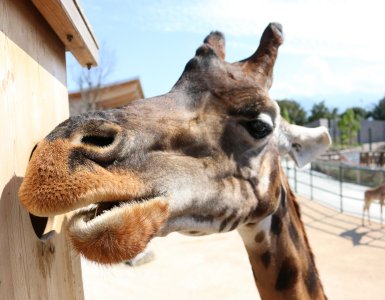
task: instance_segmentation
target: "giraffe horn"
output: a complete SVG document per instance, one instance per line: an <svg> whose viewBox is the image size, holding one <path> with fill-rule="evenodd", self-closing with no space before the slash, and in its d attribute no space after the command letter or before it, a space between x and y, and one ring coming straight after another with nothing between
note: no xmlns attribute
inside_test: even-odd
<svg viewBox="0 0 385 300"><path fill-rule="evenodd" d="M224 36L221 32L217 31L213 31L204 39L204 43L210 45L213 49L218 57L220 57L223 61L225 58L225 40Z"/></svg>
<svg viewBox="0 0 385 300"><path fill-rule="evenodd" d="M270 89L272 82L273 68L278 54L278 50L279 46L283 43L283 35L282 28L281 24L277 23L270 23L265 30L262 35L259 46L255 53L250 57L243 61L246 64L246 68L249 68L255 75L259 83L264 86L268 89Z"/></svg>

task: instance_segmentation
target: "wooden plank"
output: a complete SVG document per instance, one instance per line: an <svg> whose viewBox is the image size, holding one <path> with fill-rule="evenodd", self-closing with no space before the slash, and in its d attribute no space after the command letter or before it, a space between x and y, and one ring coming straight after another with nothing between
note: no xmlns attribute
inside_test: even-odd
<svg viewBox="0 0 385 300"><path fill-rule="evenodd" d="M31 0L55 32L66 47L74 56L82 66L96 66L98 63L98 45L92 31L90 26L82 12L78 3L74 0Z"/></svg>
<svg viewBox="0 0 385 300"><path fill-rule="evenodd" d="M6 35L7 39L11 41L24 51L42 67L57 79L64 85L66 85L66 72L61 71L64 65L58 64L59 61L65 61L65 49L63 44L33 4L28 0L17 0L13 1L7 0L0 0L0 30ZM8 66L12 66L12 61L7 57L2 57L3 63L7 61L5 69L0 69L0 73L6 72L11 76Z"/></svg>
<svg viewBox="0 0 385 300"><path fill-rule="evenodd" d="M28 212L20 204L17 194L31 151L35 144L45 136L60 122L67 118L69 113L67 89L65 85L66 72L65 55L65 47L29 0L0 0L0 136L2 143L0 152L0 299L83 299L80 259L72 253L64 234L56 234L50 239L46 241L39 240L34 232ZM61 220L52 220L51 228L56 231L60 231Z"/></svg>

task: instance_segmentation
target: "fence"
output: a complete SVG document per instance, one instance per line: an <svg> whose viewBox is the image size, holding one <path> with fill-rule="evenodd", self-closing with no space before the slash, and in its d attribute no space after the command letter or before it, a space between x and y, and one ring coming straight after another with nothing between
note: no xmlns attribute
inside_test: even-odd
<svg viewBox="0 0 385 300"><path fill-rule="evenodd" d="M346 213L361 216L363 207L364 191L385 181L385 169L345 165L341 163L337 163L322 161L315 161L301 169L297 168L291 160L285 159L283 165L285 169L288 180L295 193L307 197L320 203ZM380 220L380 209L378 203L373 203L371 210L371 218Z"/></svg>

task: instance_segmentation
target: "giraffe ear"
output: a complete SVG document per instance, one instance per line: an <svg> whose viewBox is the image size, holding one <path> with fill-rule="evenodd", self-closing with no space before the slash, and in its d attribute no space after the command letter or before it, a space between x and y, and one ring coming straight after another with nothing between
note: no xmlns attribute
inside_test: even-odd
<svg viewBox="0 0 385 300"><path fill-rule="evenodd" d="M281 130L279 141L281 155L289 154L296 163L297 166L302 167L318 156L326 151L331 144L331 139L329 134L327 128L323 127L309 128L290 124L283 120L282 119Z"/></svg>

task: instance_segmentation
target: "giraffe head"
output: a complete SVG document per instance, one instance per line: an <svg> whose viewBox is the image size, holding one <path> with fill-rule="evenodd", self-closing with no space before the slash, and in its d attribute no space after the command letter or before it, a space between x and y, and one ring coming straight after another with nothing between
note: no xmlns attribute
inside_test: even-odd
<svg viewBox="0 0 385 300"><path fill-rule="evenodd" d="M103 263L112 263L131 258L141 251L152 237L164 235L176 231L193 235L229 231L248 222L258 222L275 212L281 188L280 156L290 154L298 165L304 165L313 157L323 152L330 145L330 138L325 128L310 129L288 124L281 118L278 105L269 97L274 63L283 38L281 26L273 22L264 31L258 49L247 59L233 63L226 62L223 34L213 31L197 50L195 55L187 64L180 78L170 92L162 96L137 101L123 108L88 113L72 117L56 127L36 148L29 163L19 194L21 201L32 214L46 216L77 210L69 222L68 233L75 248L88 258Z"/></svg>

